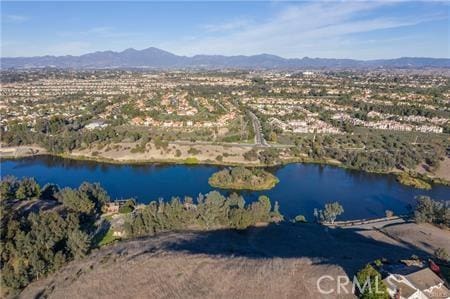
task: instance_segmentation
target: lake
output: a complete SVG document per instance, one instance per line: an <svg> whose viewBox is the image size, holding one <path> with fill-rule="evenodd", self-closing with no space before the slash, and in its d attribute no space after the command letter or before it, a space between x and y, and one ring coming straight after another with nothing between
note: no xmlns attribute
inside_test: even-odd
<svg viewBox="0 0 450 299"><path fill-rule="evenodd" d="M339 201L346 212L337 219L345 220L384 216L385 210L391 210L397 214L406 213L408 204L414 205L416 195L427 195L435 199L450 200L450 187L435 184L430 191L416 189L399 184L392 175L383 175L347 170L338 167L308 164L295 163L279 167L267 169L279 178L280 182L272 190L255 192L251 191L237 192L243 195L247 202L255 201L260 194L268 195L273 203L278 200L282 214L292 217L298 214L304 214L311 220L314 208L320 209L328 202ZM125 198L133 197L144 204L162 197L169 200L172 196L190 196L195 198L200 193L204 194L214 189L207 184L209 176L223 167L202 165L189 166L185 165L142 164L138 165L120 165L67 159L50 156L38 156L14 160L2 160L1 165L1 176L12 175L19 177L34 177L41 186L47 183L55 183L61 187L78 187L83 181L98 182L106 189L112 198ZM225 194L229 194L228 190L221 190Z"/></svg>

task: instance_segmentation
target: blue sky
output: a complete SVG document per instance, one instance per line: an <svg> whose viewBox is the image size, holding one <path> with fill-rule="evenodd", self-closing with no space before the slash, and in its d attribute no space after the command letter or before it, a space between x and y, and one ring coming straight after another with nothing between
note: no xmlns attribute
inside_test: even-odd
<svg viewBox="0 0 450 299"><path fill-rule="evenodd" d="M210 1L196 2L153 2L149 1L129 2L104 1L100 2L81 1L75 2L43 2L1 1L1 20L2 30L1 47L2 57L46 55L78 55L95 51L109 50L120 51L129 48L142 49L153 46L181 55L210 54L237 55L242 54L247 55L267 53L288 57L317 57L365 59L392 58L404 56L450 57L449 18L450 3L446 1L428 1L416 2L379 0L367 2L359 1L306 1L288 2L284 1L248 2L231 1L227 2Z"/></svg>

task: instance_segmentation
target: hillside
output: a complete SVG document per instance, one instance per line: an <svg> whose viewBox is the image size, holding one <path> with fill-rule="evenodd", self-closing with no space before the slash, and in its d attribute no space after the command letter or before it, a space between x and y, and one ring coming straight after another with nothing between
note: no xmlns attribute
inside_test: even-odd
<svg viewBox="0 0 450 299"><path fill-rule="evenodd" d="M352 275L366 263L380 257L385 257L392 260L409 257L413 254L422 255L430 253L435 249L421 246L431 234L417 234L418 230L432 231L432 235L437 239L441 233L441 240L431 240L440 246L449 247L446 232L431 226L418 226L412 223L389 226L391 236L396 235L403 240L400 244L379 232L360 228L330 229L315 224L303 224L297 225L285 223L239 231L228 230L203 232L171 233L152 238L141 238L120 243L93 252L88 258L70 263L54 275L31 284L21 293L20 298L34 298L39 295L53 298L205 298L328 298L319 293L316 286L317 279L322 275ZM336 285L323 283L324 288ZM397 234L396 228L405 227ZM329 298L335 298L332 293Z"/></svg>
<svg viewBox="0 0 450 299"><path fill-rule="evenodd" d="M293 58L289 59L267 54L254 55L250 56L197 55L190 57L177 55L154 47L140 50L130 48L120 52L108 51L100 51L77 56L68 55L64 56L10 57L1 57L1 69L16 68L39 68L48 67L84 69L119 68L140 68L165 69L198 68L212 69L227 68L256 69L347 69L402 68L450 68L450 59L440 58L406 57L394 59L366 60L319 58Z"/></svg>

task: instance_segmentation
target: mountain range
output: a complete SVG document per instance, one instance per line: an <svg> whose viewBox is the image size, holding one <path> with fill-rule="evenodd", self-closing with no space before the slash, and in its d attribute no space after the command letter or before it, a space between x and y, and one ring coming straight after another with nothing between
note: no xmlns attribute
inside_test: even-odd
<svg viewBox="0 0 450 299"><path fill-rule="evenodd" d="M450 68L450 59L444 58L406 57L391 59L365 60L319 58L283 58L275 55L265 54L247 56L241 55L235 56L209 55L181 56L153 47L141 50L129 48L121 52L107 51L100 51L77 56L68 55L64 56L9 57L0 58L2 69L17 68L40 68L49 67L83 69L126 68L176 69L193 68L216 69L222 68L239 69L365 69L388 68Z"/></svg>

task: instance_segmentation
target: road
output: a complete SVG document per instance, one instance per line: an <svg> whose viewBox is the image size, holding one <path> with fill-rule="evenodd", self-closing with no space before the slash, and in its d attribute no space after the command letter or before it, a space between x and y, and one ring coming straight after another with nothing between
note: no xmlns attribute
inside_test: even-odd
<svg viewBox="0 0 450 299"><path fill-rule="evenodd" d="M400 216L395 216L389 218L385 217L377 219L365 220L340 221L336 222L334 226L343 228L362 229L380 229L386 226L396 224L401 224L406 223L405 218Z"/></svg>
<svg viewBox="0 0 450 299"><path fill-rule="evenodd" d="M268 147L270 146L266 141L262 132L262 128L259 120L253 112L249 111L248 112L251 118L255 134L255 145L257 146Z"/></svg>

